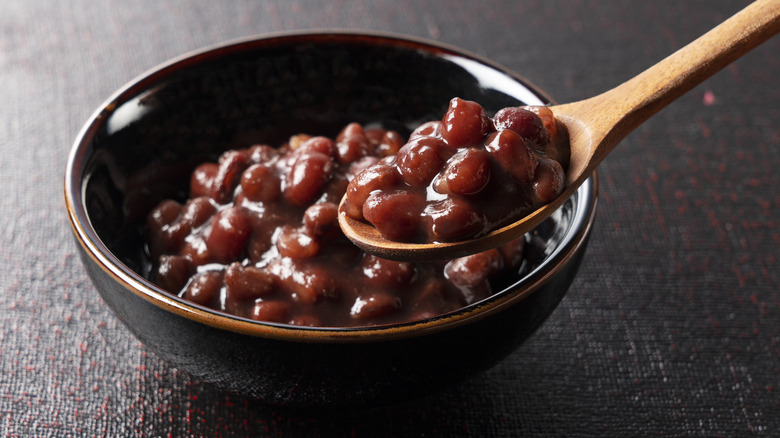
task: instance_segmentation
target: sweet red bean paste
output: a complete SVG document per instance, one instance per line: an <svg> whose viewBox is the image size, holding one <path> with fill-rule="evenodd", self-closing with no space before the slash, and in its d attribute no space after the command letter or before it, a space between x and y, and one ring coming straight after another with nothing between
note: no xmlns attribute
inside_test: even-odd
<svg viewBox="0 0 780 438"><path fill-rule="evenodd" d="M445 157L448 144L437 137L443 128L466 135L468 130L448 122L424 124L407 144L397 132L350 123L333 139L320 136L296 135L276 149L265 144L224 152L216 162L203 163L191 173L189 199L182 203L165 199L149 213L145 229L147 250L153 263L152 280L163 289L198 304L246 318L293 325L343 327L380 325L425 319L453 311L480 300L505 286L529 265L529 255L536 246L521 238L495 249L446 262L416 263L390 261L362 252L343 235L337 222L338 204L352 181L365 188L367 180L380 181L390 163L406 163L403 173L415 166L406 160L429 160L427 149L411 153L409 144L435 144ZM452 150L448 166L486 166L485 172L495 172L494 167L471 162L471 154L484 155L485 151ZM537 114L524 109L506 109L506 118L481 119L486 133L493 123L513 124L521 119L514 112L529 113L539 123ZM451 187L463 187L470 182L455 178L446 182ZM400 195L393 201L402 209L406 205ZM544 159L528 153L528 157L541 163ZM430 177L418 175L417 186ZM535 175L546 174L538 169L546 165L538 163ZM535 125L539 137L548 132ZM389 180L402 178L387 171ZM552 174L561 166L549 165ZM405 156L392 157L405 148Z"/></svg>
<svg viewBox="0 0 780 438"><path fill-rule="evenodd" d="M549 108L539 106L511 107L500 110L491 119L478 103L454 97L441 121L433 121L423 124L412 133L408 142L393 156L386 157L354 177L348 186L345 213L352 218L371 223L386 239L402 242L446 242L476 237L525 216L537 208L554 200L562 191L570 153L568 133Z"/></svg>

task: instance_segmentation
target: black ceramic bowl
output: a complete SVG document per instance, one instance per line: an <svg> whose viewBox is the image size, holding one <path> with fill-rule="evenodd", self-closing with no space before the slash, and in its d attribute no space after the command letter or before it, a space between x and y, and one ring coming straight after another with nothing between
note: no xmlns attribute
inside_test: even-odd
<svg viewBox="0 0 780 438"><path fill-rule="evenodd" d="M538 328L560 302L574 277L585 250L595 212L597 187L593 177L550 220L534 232L545 241L543 261L528 274L491 297L456 312L420 322L372 328L307 328L252 321L206 309L164 291L146 279L149 263L144 253L141 225L148 211L162 199L186 197L187 177L193 166L226 150L258 143L279 144L297 132L332 136L348 122L384 122L386 127L406 132L421 122L442 117L452 96L480 102L491 114L506 106L549 103L547 98L516 74L476 56L429 42L381 34L308 33L275 35L230 43L173 60L131 82L108 100L83 127L69 158L65 182L66 207L82 260L97 290L116 315L148 348L196 378L269 403L302 406L368 405L412 398L475 375L506 357Z"/></svg>

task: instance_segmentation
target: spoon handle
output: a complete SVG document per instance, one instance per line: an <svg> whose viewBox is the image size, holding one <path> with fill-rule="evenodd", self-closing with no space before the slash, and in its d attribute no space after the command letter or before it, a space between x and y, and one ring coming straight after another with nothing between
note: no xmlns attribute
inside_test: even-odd
<svg viewBox="0 0 780 438"><path fill-rule="evenodd" d="M587 126L594 145L600 145L592 151L588 173L593 170L614 147L634 129L663 108L744 54L780 32L780 0L757 0L730 18L689 44L628 81L600 95L582 101L556 106L556 114L561 114L580 125Z"/></svg>

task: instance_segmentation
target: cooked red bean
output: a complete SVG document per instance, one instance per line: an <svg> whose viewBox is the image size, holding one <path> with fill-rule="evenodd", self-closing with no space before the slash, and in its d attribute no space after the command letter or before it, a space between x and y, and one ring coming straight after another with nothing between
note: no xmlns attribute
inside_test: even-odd
<svg viewBox="0 0 780 438"><path fill-rule="evenodd" d="M292 301L308 305L313 304L324 299L329 299L333 300L338 298L338 288L336 282L336 278L327 270L321 266L308 263L293 263L287 264L278 264L271 268L271 272L278 274L281 287L288 293Z"/></svg>
<svg viewBox="0 0 780 438"><path fill-rule="evenodd" d="M261 144L224 153L217 162L199 165L190 177L191 199L184 203L164 201L148 214L146 225L149 252L154 259L153 279L162 288L197 303L253 320L304 326L359 326L394 323L435 317L490 296L493 281L502 282L500 274L525 269L525 256L539 251L525 251L523 238L490 252L447 264L396 262L365 254L347 240L338 226L338 203L346 193L345 213L357 219L375 221L382 232L400 238L445 240L480 231L502 213L491 209L526 202L506 196L547 197L563 174L549 161L561 136L553 136L551 149L540 155L538 168L529 187L521 189L488 148L450 144L443 136L445 124L450 141L493 130L492 123L471 102L457 101L451 119L426 123L416 129L406 144L397 133L377 128L365 129L357 123L346 126L335 140L303 134L295 135L277 149ZM459 119L473 122L471 128L452 124ZM508 170L518 165L510 159Z"/></svg>
<svg viewBox="0 0 780 438"><path fill-rule="evenodd" d="M374 154L379 157L384 157L396 154L398 151L405 143L402 137L395 131L388 131L380 129L374 129L370 131L372 134L377 133L382 133L381 137L376 140L369 138L373 146ZM368 137L369 131L365 131Z"/></svg>
<svg viewBox="0 0 780 438"><path fill-rule="evenodd" d="M490 155L485 149L467 148L453 156L448 162L446 167L438 177L434 186L437 192L446 194L473 195L478 193L486 187L491 177L491 166Z"/></svg>
<svg viewBox="0 0 780 438"><path fill-rule="evenodd" d="M193 235L191 234L179 252L179 254L189 259L196 266L200 266L214 262L213 261L205 241L205 236L201 235Z"/></svg>
<svg viewBox="0 0 780 438"><path fill-rule="evenodd" d="M558 134L558 126L556 120L552 111L550 108L542 106L530 106L524 108L536 114L540 119L545 127L552 137L556 137Z"/></svg>
<svg viewBox="0 0 780 438"><path fill-rule="evenodd" d="M381 318L396 312L400 310L402 303L401 299L397 296L383 292L374 292L362 295L356 299L350 311L351 316L356 319L366 319Z"/></svg>
<svg viewBox="0 0 780 438"><path fill-rule="evenodd" d="M363 219L362 207L372 192L380 190L387 190L395 186L400 179L400 175L397 171L395 167L381 161L376 165L370 167L357 175L350 183L346 191L347 198L346 213L351 217L359 220Z"/></svg>
<svg viewBox="0 0 780 438"><path fill-rule="evenodd" d="M284 189L284 194L287 200L294 205L300 206L304 206L315 200L322 192L326 182L330 176L333 165L331 158L324 154L316 152L307 152L299 156L295 161L287 177Z"/></svg>
<svg viewBox="0 0 780 438"><path fill-rule="evenodd" d="M358 136L365 137L367 141L368 139L365 134L365 130L361 124L354 122L348 124L340 131L336 137L336 142L341 141L348 137L354 136Z"/></svg>
<svg viewBox="0 0 780 438"><path fill-rule="evenodd" d="M562 123L554 117L553 112L547 107L537 106L527 107L528 110L533 112L539 116L545 128L550 134L551 140L544 152L545 156L559 162L564 170L568 168L570 157L570 148L568 131Z"/></svg>
<svg viewBox="0 0 780 438"><path fill-rule="evenodd" d="M301 259L310 258L316 256L320 249L319 242L310 235L305 233L301 228L293 227L289 225L285 225L279 229L279 233L276 244L279 254L283 257L287 257L297 259Z"/></svg>
<svg viewBox="0 0 780 438"><path fill-rule="evenodd" d="M409 285L412 281L416 273L415 266L411 263L387 260L371 255L366 254L362 261L362 272L366 279L366 283L372 286L379 287L390 288L394 290Z"/></svg>
<svg viewBox="0 0 780 438"><path fill-rule="evenodd" d="M272 301L259 301L255 303L251 314L251 318L260 321L281 323L286 321L292 305L290 302L278 300L274 300Z"/></svg>
<svg viewBox="0 0 780 438"><path fill-rule="evenodd" d="M244 251L246 243L250 236L252 229L252 223L247 210L242 207L228 207L215 215L212 221L211 228L206 241L206 245L211 255L213 261L217 263L228 263L238 258Z"/></svg>
<svg viewBox="0 0 780 438"><path fill-rule="evenodd" d="M372 156L366 156L352 163L349 167L345 175L348 181L350 181L353 179L363 171L375 165L380 161L378 157Z"/></svg>
<svg viewBox="0 0 780 438"><path fill-rule="evenodd" d="M310 137L297 148L298 153L317 152L332 158L337 156L337 149L335 143L330 138L322 136Z"/></svg>
<svg viewBox="0 0 780 438"><path fill-rule="evenodd" d="M499 110L494 117L494 125L497 130L506 129L512 130L531 143L537 152L543 153L552 139L549 131L545 126L541 118L535 113L526 108L518 107L510 107Z"/></svg>
<svg viewBox="0 0 780 438"><path fill-rule="evenodd" d="M297 150L301 145L311 138L311 136L307 134L301 134L297 134L290 137L288 144L289 149L293 150Z"/></svg>
<svg viewBox="0 0 780 438"><path fill-rule="evenodd" d="M244 266L238 262L233 262L226 269L224 275L224 281L226 289L226 295L227 299L236 300L246 300L259 298L268 295L274 291L274 278L266 271L253 266Z"/></svg>
<svg viewBox="0 0 780 438"><path fill-rule="evenodd" d="M446 266L444 271L447 278L459 285L464 286L475 286L483 282L491 275L499 270L503 267L503 258L500 252L496 249L492 249L484 252L463 257L450 261Z"/></svg>
<svg viewBox="0 0 780 438"><path fill-rule="evenodd" d="M441 169L446 160L451 152L446 151L447 146L440 138L432 137L420 137L411 141L401 148L396 156L397 168L402 178L406 184L414 187L427 185Z"/></svg>
<svg viewBox="0 0 780 438"><path fill-rule="evenodd" d="M257 202L273 202L280 196L281 190L281 182L279 177L273 171L270 167L262 164L254 164L243 172L240 182L243 193L249 200Z"/></svg>
<svg viewBox="0 0 780 438"><path fill-rule="evenodd" d="M165 200L153 209L148 216L148 226L155 231L160 231L177 219L181 213L183 206L178 202L171 200Z"/></svg>
<svg viewBox="0 0 780 438"><path fill-rule="evenodd" d="M330 202L326 202L313 205L306 209L303 218L303 224L307 233L311 236L321 236L333 231L338 227L338 206Z"/></svg>
<svg viewBox="0 0 780 438"><path fill-rule="evenodd" d="M533 188L534 200L539 204L546 204L554 200L563 189L565 176L562 166L556 161L546 158L539 159L539 165L537 168L536 175L533 181Z"/></svg>
<svg viewBox="0 0 780 438"><path fill-rule="evenodd" d="M249 148L248 153L249 159L251 163L256 164L266 163L278 157L279 153L276 149L268 145L261 145L255 145Z"/></svg>
<svg viewBox="0 0 780 438"><path fill-rule="evenodd" d="M242 171L245 167L248 160L247 154L242 151L229 151L220 156L218 170L210 187L211 191L209 195L219 203L224 204L231 201L233 197L233 193L240 180Z"/></svg>
<svg viewBox="0 0 780 438"><path fill-rule="evenodd" d="M206 271L194 275L186 289L184 294L184 298L201 305L213 307L219 298L221 288L223 284L222 277L222 272L218 271Z"/></svg>
<svg viewBox="0 0 780 438"><path fill-rule="evenodd" d="M163 254L177 252L182 242L176 238L175 234L168 232L169 228L178 220L182 210L182 205L175 201L171 200L166 200L161 203L151 211L147 218L147 237L150 254L154 257L158 257Z"/></svg>
<svg viewBox="0 0 780 438"><path fill-rule="evenodd" d="M420 214L424 205L424 199L421 195L411 192L392 192L374 191L366 200L363 207L363 216L377 228L383 235L392 240L414 240L420 233Z"/></svg>
<svg viewBox="0 0 780 438"><path fill-rule="evenodd" d="M370 152L370 142L363 131L362 126L356 123L352 123L342 130L337 139L336 146L338 153L338 158L341 163L346 164L351 163L369 154Z"/></svg>
<svg viewBox="0 0 780 438"><path fill-rule="evenodd" d="M189 200L182 209L181 217L182 222L187 223L191 229L195 229L205 224L217 211L217 207L209 197L202 196Z"/></svg>
<svg viewBox="0 0 780 438"><path fill-rule="evenodd" d="M444 140L452 147L468 147L480 145L487 134L493 130L492 123L485 111L478 103L457 98L455 98L450 101L449 107L442 120L441 127L441 134Z"/></svg>
<svg viewBox="0 0 780 438"><path fill-rule="evenodd" d="M492 156L501 168L515 179L519 183L526 184L532 181L538 160L533 154L526 141L518 134L512 130L504 129L496 132L488 137L485 146L487 150Z"/></svg>
<svg viewBox="0 0 780 438"><path fill-rule="evenodd" d="M219 170L219 166L215 163L204 163L197 167L192 173L190 181L190 196L193 198L201 196L211 196L213 183L216 176Z"/></svg>
<svg viewBox="0 0 780 438"><path fill-rule="evenodd" d="M186 285L190 278L195 272L195 267L190 259L182 256L174 255L164 255L160 257L155 279L158 285L162 288L169 291L179 291Z"/></svg>
<svg viewBox="0 0 780 438"><path fill-rule="evenodd" d="M472 207L467 200L461 197L451 197L431 204L426 207L423 213L430 224L430 233L429 240L434 241L450 241L468 237L475 234L484 229L486 222L485 216Z"/></svg>
<svg viewBox="0 0 780 438"><path fill-rule="evenodd" d="M387 131L383 129L374 127L374 128L363 127L363 133L367 140L374 146L380 144ZM400 143L403 144L403 139ZM354 125L359 125L358 123Z"/></svg>
<svg viewBox="0 0 780 438"><path fill-rule="evenodd" d="M441 137L442 123L441 121L430 121L422 124L413 131L410 135L409 141L411 141L419 137Z"/></svg>

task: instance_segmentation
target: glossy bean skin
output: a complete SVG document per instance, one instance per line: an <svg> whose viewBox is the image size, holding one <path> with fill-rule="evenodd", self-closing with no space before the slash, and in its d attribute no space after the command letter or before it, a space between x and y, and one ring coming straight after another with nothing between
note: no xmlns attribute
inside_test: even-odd
<svg viewBox="0 0 780 438"><path fill-rule="evenodd" d="M489 153L484 149L468 148L454 156L448 161L447 166L440 174L434 186L437 192L447 194L470 195L476 195L486 187L491 177L491 158Z"/></svg>
<svg viewBox="0 0 780 438"><path fill-rule="evenodd" d="M420 213L424 205L424 200L420 194L412 192L395 191L391 192L377 191L370 194L363 206L363 218L375 225L380 232L389 239L403 241L414 240L420 233Z"/></svg>
<svg viewBox="0 0 780 438"><path fill-rule="evenodd" d="M548 158L544 158L539 161L538 170L533 181L533 196L536 203L543 204L549 203L557 197L559 193L563 190L565 178L565 174L562 167L557 161Z"/></svg>
<svg viewBox="0 0 780 438"><path fill-rule="evenodd" d="M281 323L286 322L292 305L290 302L284 301L276 300L274 301L260 301L255 303L252 310L251 318L258 321Z"/></svg>
<svg viewBox="0 0 780 438"><path fill-rule="evenodd" d="M217 172L211 187L211 191L210 196L219 203L224 204L230 202L233 197L233 193L240 180L244 168L249 158L245 151L227 151L220 157Z"/></svg>
<svg viewBox="0 0 780 438"><path fill-rule="evenodd" d="M192 278L185 291L183 297L197 304L211 307L215 307L220 294L220 290L222 286L222 273L218 271L207 271L195 274Z"/></svg>
<svg viewBox="0 0 780 438"><path fill-rule="evenodd" d="M371 130L366 130L365 133L372 145L374 153L377 157L385 157L395 155L405 143L404 138L394 131L388 131L381 129L373 129Z"/></svg>
<svg viewBox="0 0 780 438"><path fill-rule="evenodd" d="M358 160L363 157L371 154L371 144L364 131L361 125L357 123L350 123L338 135L336 141L336 146L338 153L338 161L343 164L348 164Z"/></svg>
<svg viewBox="0 0 780 438"><path fill-rule="evenodd" d="M228 299L241 301L255 299L271 294L275 288L274 277L265 271L253 266L244 266L238 262L232 262L226 269L224 275L224 281L226 289L226 295Z"/></svg>
<svg viewBox="0 0 780 438"><path fill-rule="evenodd" d="M436 241L450 241L468 237L475 234L484 229L486 222L484 215L478 211L463 197L451 197L429 205L424 210L424 218L428 219L429 229L429 240Z"/></svg>
<svg viewBox="0 0 780 438"><path fill-rule="evenodd" d="M211 255L212 260L217 263L227 263L240 257L244 251L246 243L251 235L252 227L251 219L247 210L241 207L231 207L222 210L213 217L211 228L206 238L206 245Z"/></svg>
<svg viewBox="0 0 780 438"><path fill-rule="evenodd" d="M395 167L387 163L380 162L375 165L368 168L361 172L351 181L346 190L347 202L346 207L346 214L355 219L363 220L363 207L366 201L373 192L378 191L388 191L397 186L401 179L400 174Z"/></svg>
<svg viewBox="0 0 780 438"><path fill-rule="evenodd" d="M383 259L373 255L365 254L361 263L362 271L366 278L366 283L377 288L388 288L392 290L408 286L413 280L417 272L413 263L394 261Z"/></svg>
<svg viewBox="0 0 780 438"><path fill-rule="evenodd" d="M383 232L401 239L453 239L484 229L490 220L480 210L487 203L499 204L489 195L513 180L487 148L456 146L453 139L493 129L493 122L469 102L458 102L453 107L464 111L448 120L424 123L406 140L396 132L354 123L345 126L334 139L319 135L297 134L276 148L261 143L223 153L216 161L198 165L190 177L190 200L164 200L149 213L144 227L148 251L154 262L151 277L160 287L199 305L262 322L303 326L370 326L432 318L477 302L490 294L501 273L526 267L524 243L508 245L486 254L450 263L412 263L389 261L362 252L345 238L338 225L339 201L346 194L344 213L362 220L376 221ZM556 184L559 169L543 157L532 181L537 189L529 189L533 196L547 197ZM465 130L449 122L465 117L474 123ZM450 142L442 136L446 130Z"/></svg>
<svg viewBox="0 0 780 438"><path fill-rule="evenodd" d="M399 297L389 293L383 292L368 292L357 299L350 310L350 313L353 318L360 320L378 318L384 317L400 310L402 305L402 301Z"/></svg>
<svg viewBox="0 0 780 438"><path fill-rule="evenodd" d="M312 205L304 211L303 223L306 233L312 236L323 236L333 232L338 228L338 206L330 202L325 202Z"/></svg>
<svg viewBox="0 0 780 438"><path fill-rule="evenodd" d="M547 107L534 106L526 108L539 116L545 128L550 134L550 141L543 152L546 157L559 162L564 170L568 169L570 158L570 149L568 129L558 120L554 116L553 112Z"/></svg>
<svg viewBox="0 0 780 438"><path fill-rule="evenodd" d="M441 122L441 136L452 148L477 146L482 143L485 136L493 130L492 122L485 111L478 103L458 98L454 98L449 102L449 107Z"/></svg>
<svg viewBox="0 0 780 438"><path fill-rule="evenodd" d="M546 149L551 140L551 134L540 117L534 112L526 108L518 107L510 107L499 110L494 117L494 125L497 130L507 129L517 133L520 136L528 141L537 152L543 153Z"/></svg>
<svg viewBox="0 0 780 438"><path fill-rule="evenodd" d="M285 186L283 192L288 202L298 206L303 206L307 205L321 194L330 175L333 165L331 158L324 154L317 152L307 152L302 154L296 159L287 175Z"/></svg>
<svg viewBox="0 0 780 438"><path fill-rule="evenodd" d="M281 194L281 181L270 167L260 164L254 164L245 171L242 175L240 183L243 193L249 200L257 202L273 202L277 200Z"/></svg>
<svg viewBox="0 0 780 438"><path fill-rule="evenodd" d="M190 197L211 196L214 183L219 167L216 163L203 163L196 168L193 172L190 179Z"/></svg>
<svg viewBox="0 0 780 438"><path fill-rule="evenodd" d="M182 289L187 283L195 272L195 267L191 260L183 256L177 255L164 255L160 257L156 273L156 280L160 287L166 290L173 290L177 291Z"/></svg>
<svg viewBox="0 0 780 438"><path fill-rule="evenodd" d="M486 144L486 148L494 160L504 171L521 184L527 184L532 181L538 160L529 147L526 141L520 135L509 129L505 129L496 132L487 138Z"/></svg>
<svg viewBox="0 0 780 438"><path fill-rule="evenodd" d="M399 151L396 158L396 165L403 181L407 184L413 187L424 186L431 182L441 169L449 155L445 149L447 146L441 139L434 137L420 137L404 145Z"/></svg>
<svg viewBox="0 0 780 438"><path fill-rule="evenodd" d="M170 254L178 251L184 240L173 239L168 232L168 228L177 220L182 210L182 205L176 201L170 200L165 200L159 204L148 214L146 224L146 236L148 249L154 259L164 254Z"/></svg>
<svg viewBox="0 0 780 438"><path fill-rule="evenodd" d="M316 256L320 249L319 242L310 235L300 228L287 225L280 228L276 243L277 250L282 257L287 257L295 259L307 259Z"/></svg>
<svg viewBox="0 0 780 438"><path fill-rule="evenodd" d="M463 257L450 261L445 268L445 273L446 277L459 285L464 286L475 286L486 280L489 276L503 267L503 258L498 249L493 249L484 252Z"/></svg>

